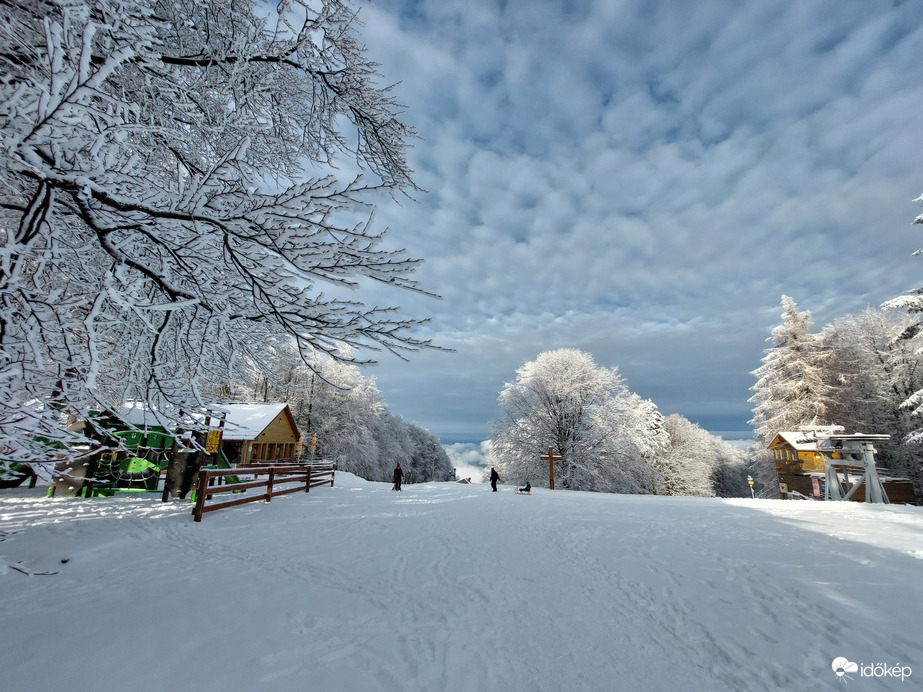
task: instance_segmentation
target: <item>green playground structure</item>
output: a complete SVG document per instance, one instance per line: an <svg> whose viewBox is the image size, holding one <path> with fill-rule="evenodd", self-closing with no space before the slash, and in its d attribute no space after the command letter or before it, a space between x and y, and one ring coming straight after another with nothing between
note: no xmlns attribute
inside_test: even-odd
<svg viewBox="0 0 923 692"><path fill-rule="evenodd" d="M210 411L204 422L209 429L184 433L168 430L142 416L130 422L107 412L98 412L93 418L95 433L91 436L98 442L98 446L66 461L57 462L47 496L64 495L75 497L110 497L118 493L150 493L162 490L164 502L170 496L184 498L193 487L194 478L200 468L218 470L235 469L220 446L225 414ZM229 475L222 478L229 485L243 483L238 475ZM218 421L218 427L211 426L211 421Z"/></svg>
<svg viewBox="0 0 923 692"><path fill-rule="evenodd" d="M111 497L119 493L147 493L158 492L161 474L167 468L168 460L166 454L157 462L138 456L131 456L119 459L117 453L104 453L97 462L95 470L90 469L90 464L75 464L68 474L66 479L62 476L59 481L67 484L72 490L71 494L78 497ZM201 467L207 469L229 469L233 468L222 450L217 456L217 463ZM240 477L236 475L226 476L226 483L230 485L241 483ZM59 488L60 483L51 485L48 492L49 497L54 496Z"/></svg>
<svg viewBox="0 0 923 692"><path fill-rule="evenodd" d="M214 467L218 469L229 469L233 468L222 450L218 454L218 462ZM236 484L242 482L238 475L226 476L228 484ZM211 468L210 466L205 468Z"/></svg>
<svg viewBox="0 0 923 692"><path fill-rule="evenodd" d="M175 440L164 428L144 429L131 428L109 429L104 432L110 439L108 447L116 447L111 451L101 451L93 458L78 462L59 464L48 492L49 498L60 492L79 497L110 497L118 493L156 492L162 471L168 467L170 450Z"/></svg>
<svg viewBox="0 0 923 692"><path fill-rule="evenodd" d="M100 460L93 481L85 486L84 497L95 496L111 497L117 493L128 492L157 492L161 469L160 465L140 457L129 457L121 460Z"/></svg>

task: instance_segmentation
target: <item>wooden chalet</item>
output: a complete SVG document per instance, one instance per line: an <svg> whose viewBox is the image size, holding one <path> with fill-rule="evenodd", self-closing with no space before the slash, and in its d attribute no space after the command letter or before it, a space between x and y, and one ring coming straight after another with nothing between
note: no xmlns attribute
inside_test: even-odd
<svg viewBox="0 0 923 692"><path fill-rule="evenodd" d="M222 439L222 450L229 461L239 466L254 465L265 461L294 460L298 446L300 435L288 405L283 403L230 403L219 406L221 410L227 412Z"/></svg>
<svg viewBox="0 0 923 692"><path fill-rule="evenodd" d="M779 481L780 497L787 500L796 493L809 498L824 500L825 495L826 473L825 459L818 447L817 437L811 431L785 431L777 434L768 447L773 454ZM891 503L906 504L916 504L917 500L913 485L909 479L894 476L887 470L876 467L882 485ZM837 464L837 470L848 486L862 478L863 469L859 466L852 465L845 457L842 465ZM850 499L857 501L865 501L865 487L858 487Z"/></svg>

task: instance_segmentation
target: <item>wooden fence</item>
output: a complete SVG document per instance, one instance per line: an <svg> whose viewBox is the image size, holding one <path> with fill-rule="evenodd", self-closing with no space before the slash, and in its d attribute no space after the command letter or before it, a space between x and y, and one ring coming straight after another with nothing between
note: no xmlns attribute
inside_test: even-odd
<svg viewBox="0 0 923 692"><path fill-rule="evenodd" d="M272 497L301 491L308 492L311 488L329 484L333 487L335 470L333 464L295 464L258 467L243 467L232 469L201 469L199 472L195 504L192 513L196 522L200 522L204 513L257 501L271 502ZM256 488L265 488L264 492L254 493L235 499L218 502L213 501L214 496L225 493L235 493ZM237 483L216 485L219 479L233 475L253 477L253 479Z"/></svg>

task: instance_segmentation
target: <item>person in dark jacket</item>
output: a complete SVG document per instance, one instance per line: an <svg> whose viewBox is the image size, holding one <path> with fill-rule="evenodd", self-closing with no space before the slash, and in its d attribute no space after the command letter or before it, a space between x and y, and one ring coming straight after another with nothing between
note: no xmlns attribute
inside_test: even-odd
<svg viewBox="0 0 923 692"><path fill-rule="evenodd" d="M497 483L500 479L499 475L496 470L492 466L490 476L490 482L493 492L497 492Z"/></svg>
<svg viewBox="0 0 923 692"><path fill-rule="evenodd" d="M403 477L403 472L399 463L397 463L396 467L393 473L393 477L394 483L393 490L400 491Z"/></svg>

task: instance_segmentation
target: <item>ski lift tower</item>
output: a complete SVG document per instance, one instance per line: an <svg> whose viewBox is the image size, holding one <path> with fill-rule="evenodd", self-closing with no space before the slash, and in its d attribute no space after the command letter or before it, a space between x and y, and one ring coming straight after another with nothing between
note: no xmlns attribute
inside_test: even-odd
<svg viewBox="0 0 923 692"><path fill-rule="evenodd" d="M874 442L890 439L890 435L857 433L844 434L841 426L817 426L812 428L817 440L818 451L823 455L826 476L825 493L825 500L850 500L859 487L865 486L865 502L870 503L890 503L876 469ZM849 472L847 466L860 467L862 476L858 481L849 488ZM846 480L845 485L841 480L837 467L841 467Z"/></svg>

